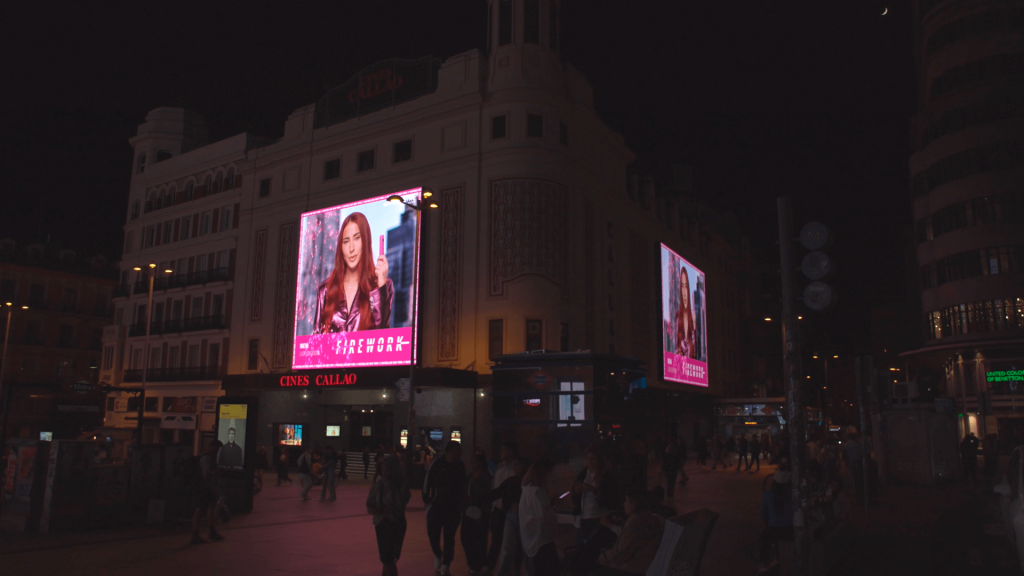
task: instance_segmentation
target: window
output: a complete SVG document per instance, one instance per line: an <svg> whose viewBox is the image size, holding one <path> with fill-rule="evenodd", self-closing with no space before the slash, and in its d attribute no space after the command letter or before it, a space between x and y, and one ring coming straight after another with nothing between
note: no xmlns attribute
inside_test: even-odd
<svg viewBox="0 0 1024 576"><path fill-rule="evenodd" d="M215 255L215 268L223 270L230 268L230 250L220 250Z"/></svg>
<svg viewBox="0 0 1024 576"><path fill-rule="evenodd" d="M103 348L102 365L102 370L113 370L114 346L106 346Z"/></svg>
<svg viewBox="0 0 1024 576"><path fill-rule="evenodd" d="M977 86L981 84L999 81L1007 76L1020 74L1024 69L1024 52L1014 54L1000 54L951 68L933 80L930 87L929 99L933 101L942 95L970 86Z"/></svg>
<svg viewBox="0 0 1024 576"><path fill-rule="evenodd" d="M176 202L176 188L173 184L169 190L165 191L164 196L163 205L169 207L173 206Z"/></svg>
<svg viewBox="0 0 1024 576"><path fill-rule="evenodd" d="M171 346L168 351L168 355L167 368L172 370L180 367L180 346Z"/></svg>
<svg viewBox="0 0 1024 576"><path fill-rule="evenodd" d="M140 201L137 200L132 203L130 215L130 220L135 220L139 218L140 214Z"/></svg>
<svg viewBox="0 0 1024 576"><path fill-rule="evenodd" d="M549 12L550 16L549 21L549 42L551 50L558 50L558 5L556 0L549 0Z"/></svg>
<svg viewBox="0 0 1024 576"><path fill-rule="evenodd" d="M183 240L190 238L191 232L191 228L192 216L186 216L181 219L179 238Z"/></svg>
<svg viewBox="0 0 1024 576"><path fill-rule="evenodd" d="M213 186L212 193L220 193L223 189L223 173L218 173L214 181Z"/></svg>
<svg viewBox="0 0 1024 576"><path fill-rule="evenodd" d="M148 366L148 370L152 371L161 370L161 355L162 353L160 347L155 347L150 350L150 357Z"/></svg>
<svg viewBox="0 0 1024 576"><path fill-rule="evenodd" d="M411 160L412 156L412 140L410 139L409 139L394 143L393 158L393 162L396 163Z"/></svg>
<svg viewBox="0 0 1024 576"><path fill-rule="evenodd" d="M33 283L30 285L29 304L31 308L40 309L45 308L45 284Z"/></svg>
<svg viewBox="0 0 1024 576"><path fill-rule="evenodd" d="M562 322L560 325L560 351L565 352L569 352L569 324L566 322Z"/></svg>
<svg viewBox="0 0 1024 576"><path fill-rule="evenodd" d="M220 294L212 295L211 306L211 316L219 316L223 314L224 308L224 295Z"/></svg>
<svg viewBox="0 0 1024 576"><path fill-rule="evenodd" d="M540 42L540 13L539 0L524 0L524 43L529 43L536 44Z"/></svg>
<svg viewBox="0 0 1024 576"><path fill-rule="evenodd" d="M357 171L360 172L371 170L375 168L375 150L371 149L358 153Z"/></svg>
<svg viewBox="0 0 1024 576"><path fill-rule="evenodd" d="M212 211L207 211L200 214L199 218L198 235L201 236L208 234L211 230L212 215Z"/></svg>
<svg viewBox="0 0 1024 576"><path fill-rule="evenodd" d="M971 149L950 155L935 162L911 178L911 193L914 198L920 197L941 186L950 182L978 174L1016 168L1024 164L1024 141L1009 141Z"/></svg>
<svg viewBox="0 0 1024 576"><path fill-rule="evenodd" d="M155 245L155 226L147 226L144 230L143 244L143 248L149 248Z"/></svg>
<svg viewBox="0 0 1024 576"><path fill-rule="evenodd" d="M224 206L220 211L218 231L222 231L230 229L234 226L233 217L234 206L232 205Z"/></svg>
<svg viewBox="0 0 1024 576"><path fill-rule="evenodd" d="M207 366L216 368L220 363L220 344L215 344L211 343L208 347L208 351Z"/></svg>
<svg viewBox="0 0 1024 576"><path fill-rule="evenodd" d="M568 137L568 127L563 121L559 125L559 138L560 144L564 146L568 146L569 142Z"/></svg>
<svg viewBox="0 0 1024 576"><path fill-rule="evenodd" d="M493 360L503 354L503 320L499 319L489 320L489 327L488 334L489 340L488 345L489 359Z"/></svg>
<svg viewBox="0 0 1024 576"><path fill-rule="evenodd" d="M248 370L254 370L258 369L259 359L259 339L250 339L248 349L248 362L247 366Z"/></svg>
<svg viewBox="0 0 1024 576"><path fill-rule="evenodd" d="M183 316L183 300L174 300L171 306L171 312L170 321L176 321L181 320Z"/></svg>
<svg viewBox="0 0 1024 576"><path fill-rule="evenodd" d="M76 312L78 307L78 297L77 290L73 289L65 289L63 294L62 311L67 312Z"/></svg>
<svg viewBox="0 0 1024 576"><path fill-rule="evenodd" d="M162 232L162 236L161 243L164 244L172 242L173 221L167 221L163 223Z"/></svg>
<svg viewBox="0 0 1024 576"><path fill-rule="evenodd" d="M526 320L526 351L543 350L543 335L542 326L543 324L541 320Z"/></svg>
<svg viewBox="0 0 1024 576"><path fill-rule="evenodd" d="M202 297L194 297L192 300L191 318L198 318L203 316L203 301Z"/></svg>
<svg viewBox="0 0 1024 576"><path fill-rule="evenodd" d="M156 156L155 163L163 162L162 161L170 159L172 157L172 153L168 150L158 150Z"/></svg>
<svg viewBox="0 0 1024 576"><path fill-rule="evenodd" d="M491 127L491 139L499 139L507 137L507 115L492 116Z"/></svg>
<svg viewBox="0 0 1024 576"><path fill-rule="evenodd" d="M536 137L538 138L543 137L543 116L538 114L527 114L527 137Z"/></svg>
<svg viewBox="0 0 1024 576"><path fill-rule="evenodd" d="M136 170L136 174L140 174L144 172L146 163L146 154L140 154L137 159Z"/></svg>
<svg viewBox="0 0 1024 576"><path fill-rule="evenodd" d="M195 262L195 272L205 272L208 268L208 262L209 258L207 254L202 254L197 256Z"/></svg>
<svg viewBox="0 0 1024 576"><path fill-rule="evenodd" d="M323 180L325 181L339 178L340 174L340 167L341 161L339 157L335 159L329 160L324 163L324 169ZM263 182L267 183L269 194L269 179L266 179L261 182L261 197L263 197L262 188Z"/></svg>
<svg viewBox="0 0 1024 576"><path fill-rule="evenodd" d="M507 45L512 43L513 29L513 4L512 0L500 0L499 5L498 42L499 46Z"/></svg>
<svg viewBox="0 0 1024 576"><path fill-rule="evenodd" d="M271 184L271 178L265 178L261 179L259 187L259 198L265 198L270 196Z"/></svg>
<svg viewBox="0 0 1024 576"><path fill-rule="evenodd" d="M72 325L66 324L61 324L58 345L62 348L67 348L71 347L74 335L74 329Z"/></svg>
<svg viewBox="0 0 1024 576"><path fill-rule="evenodd" d="M188 346L188 354L187 363L188 367L198 367L200 360L200 346L196 344Z"/></svg>
<svg viewBox="0 0 1024 576"><path fill-rule="evenodd" d="M188 182L185 187L185 198L188 202L194 200L194 182Z"/></svg>
<svg viewBox="0 0 1024 576"><path fill-rule="evenodd" d="M614 337L615 335L615 330L614 319L609 319L609 336Z"/></svg>
<svg viewBox="0 0 1024 576"><path fill-rule="evenodd" d="M13 302L15 298L16 281L13 279L6 279L0 280L0 299L4 302Z"/></svg>
<svg viewBox="0 0 1024 576"><path fill-rule="evenodd" d="M233 190L235 187L235 183L236 181L234 169L229 169L226 174L224 184L224 190Z"/></svg>
<svg viewBox="0 0 1024 576"><path fill-rule="evenodd" d="M159 404L159 397L146 397L145 400L144 412L158 412Z"/></svg>

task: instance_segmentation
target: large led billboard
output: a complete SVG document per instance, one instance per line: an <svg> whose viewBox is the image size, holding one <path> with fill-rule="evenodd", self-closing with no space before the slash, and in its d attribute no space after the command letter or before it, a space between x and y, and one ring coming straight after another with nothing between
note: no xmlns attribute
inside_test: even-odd
<svg viewBox="0 0 1024 576"><path fill-rule="evenodd" d="M305 213L301 216L292 368L299 369L407 365L416 360L413 356L414 311L418 273L414 266L419 245L415 211L399 202L387 202L388 197L396 195L415 205L422 191L418 188Z"/></svg>
<svg viewBox="0 0 1024 576"><path fill-rule="evenodd" d="M705 279L704 273L662 243L661 248L661 276L663 343L663 378L668 381L708 387L707 365L707 349Z"/></svg>

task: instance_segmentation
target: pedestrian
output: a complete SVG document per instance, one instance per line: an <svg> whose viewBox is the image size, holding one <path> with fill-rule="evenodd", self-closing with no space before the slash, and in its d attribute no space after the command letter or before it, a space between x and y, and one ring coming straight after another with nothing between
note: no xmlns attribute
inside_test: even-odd
<svg viewBox="0 0 1024 576"><path fill-rule="evenodd" d="M774 474L771 488L763 493L760 510L761 516L765 524L765 529L761 536L761 571L765 571L777 564L779 559L779 546L781 542L793 540L793 519L794 513L791 489L791 475L788 469L780 467Z"/></svg>
<svg viewBox="0 0 1024 576"><path fill-rule="evenodd" d="M664 530L664 519L652 512L651 495L645 491L633 491L626 495L624 506L625 517L612 515L602 519L602 523L612 531L619 534L612 547L602 553L598 560L600 566L592 576L614 576L626 574L646 574L660 547Z"/></svg>
<svg viewBox="0 0 1024 576"><path fill-rule="evenodd" d="M336 472L338 457L336 450L333 446L329 446L326 450L325 454L324 475L324 481L319 500L336 501ZM329 491L329 497L326 496Z"/></svg>
<svg viewBox="0 0 1024 576"><path fill-rule="evenodd" d="M257 448L253 466L254 470L254 494L261 492L263 485L263 474L265 470L270 468L269 462L266 449L263 445L259 445Z"/></svg>
<svg viewBox="0 0 1024 576"><path fill-rule="evenodd" d="M749 468L750 460L748 455L749 453L749 443L746 434L741 434L737 442L738 460L736 467L736 471L739 472L745 461Z"/></svg>
<svg viewBox="0 0 1024 576"><path fill-rule="evenodd" d="M572 497L575 507L574 514L579 517L579 528L576 539L578 550L583 550L587 539L591 537L600 524L601 518L610 513L619 511L622 503L621 492L613 474L609 472L603 456L595 446L585 450L584 459L585 468L579 473L572 489Z"/></svg>
<svg viewBox="0 0 1024 576"><path fill-rule="evenodd" d="M490 520L491 544L487 555L485 569L492 571L496 568L502 550L504 538L504 530L507 518L507 510L504 506L504 499L492 497ZM518 445L514 442L508 441L502 443L499 452L500 461L496 467L492 483L492 491L498 491L503 483L515 474L515 463L518 458Z"/></svg>
<svg viewBox="0 0 1024 576"><path fill-rule="evenodd" d="M760 469L761 449L759 437L757 434L753 434L750 440L749 446L750 456L750 460L748 463L746 470L750 471L752 464L756 463L758 473Z"/></svg>
<svg viewBox="0 0 1024 576"><path fill-rule="evenodd" d="M312 446L307 446L297 460L297 465L300 478L300 482L303 488L301 495L303 501L309 501L308 494L313 485L312 476Z"/></svg>
<svg viewBox="0 0 1024 576"><path fill-rule="evenodd" d="M339 455L338 454L340 476L342 480L347 480L347 465L348 457L346 449L343 446Z"/></svg>
<svg viewBox="0 0 1024 576"><path fill-rule="evenodd" d="M370 454L369 445L363 447L362 459L364 466L364 479L368 479L368 471L370 463Z"/></svg>
<svg viewBox="0 0 1024 576"><path fill-rule="evenodd" d="M278 476L276 485L281 486L282 482L287 482L288 485L292 484L289 476L288 469L289 464L288 459L288 451L286 447L282 447L280 450L280 456L277 463L277 472Z"/></svg>
<svg viewBox="0 0 1024 576"><path fill-rule="evenodd" d="M519 503L522 491L522 482L526 468L525 462L519 458L514 458L511 464L511 474L497 487L489 495L490 499L500 499L501 509L504 513L505 523L501 533L500 543L500 554L494 569L494 576L519 576L522 562L523 550L520 533L519 512ZM503 471L499 466L498 472Z"/></svg>
<svg viewBox="0 0 1024 576"><path fill-rule="evenodd" d="M219 495L216 460L218 452L223 445L220 440L213 440L208 446L206 452L199 457L197 462L192 465L199 468L190 475L195 479L198 497L192 520L192 529L191 544L203 544L209 541L202 538L199 533L203 514L207 517L209 530L208 536L209 540L216 541L223 540L223 536L216 530L216 517L215 508Z"/></svg>
<svg viewBox="0 0 1024 576"><path fill-rule="evenodd" d="M960 445L960 449L963 466L965 483L969 483L972 478L975 484L978 484L977 467L977 456L979 441L973 432L969 432L964 438Z"/></svg>
<svg viewBox="0 0 1024 576"><path fill-rule="evenodd" d="M531 576L560 576L561 570L557 549L554 540L556 525L553 502L547 491L547 478L552 466L548 460L542 458L534 462L523 478L519 508L520 526L520 534L527 566L527 573Z"/></svg>
<svg viewBox="0 0 1024 576"><path fill-rule="evenodd" d="M489 472L486 456L481 452L475 452L470 459L470 471L467 481L467 505L462 517L461 534L461 542L466 556L470 576L477 576L486 565L487 558L488 530L492 501L487 499L491 489L492 478Z"/></svg>
<svg viewBox="0 0 1024 576"><path fill-rule="evenodd" d="M383 565L383 576L398 576L397 564L401 551L407 527L405 511L410 498L410 491L407 480L401 468L401 464L397 456L391 455L383 462L381 478L375 480L372 486L366 502L368 514L373 514L373 520L378 546L379 557Z"/></svg>
<svg viewBox="0 0 1024 576"><path fill-rule="evenodd" d="M466 469L461 459L462 455L461 443L457 441L449 441L445 448L443 457L435 459L427 473L422 494L423 500L427 508L426 519L428 539L435 558L434 563L435 572L443 576L448 576L455 551L455 535L461 521L461 510L466 490Z"/></svg>
<svg viewBox="0 0 1024 576"><path fill-rule="evenodd" d="M723 459L723 445L720 437L716 435L711 439L712 465L712 470L716 469L719 463L725 468L729 468Z"/></svg>
<svg viewBox="0 0 1024 576"><path fill-rule="evenodd" d="M666 446L662 461L662 474L664 475L666 483L666 496L669 501L674 501L674 493L676 481L680 466L680 455L678 447L674 441L670 441Z"/></svg>
<svg viewBox="0 0 1024 576"><path fill-rule="evenodd" d="M381 466L385 456L385 451L384 446L378 444L378 449L376 455L374 459L375 470L374 481L381 476Z"/></svg>

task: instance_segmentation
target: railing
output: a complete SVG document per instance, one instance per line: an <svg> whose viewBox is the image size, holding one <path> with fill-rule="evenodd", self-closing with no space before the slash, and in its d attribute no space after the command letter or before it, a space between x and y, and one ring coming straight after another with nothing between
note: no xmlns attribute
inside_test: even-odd
<svg viewBox="0 0 1024 576"><path fill-rule="evenodd" d="M216 315L163 321L151 321L150 335L155 335L227 328L225 315ZM143 321L130 325L129 336L135 337L146 335L146 325Z"/></svg>
<svg viewBox="0 0 1024 576"><path fill-rule="evenodd" d="M180 288L220 281L228 281L232 280L230 267L222 267L208 270L168 275L163 275L154 279L154 291L165 290L172 288ZM148 279L140 279L135 282L135 294L148 293Z"/></svg>
<svg viewBox="0 0 1024 576"><path fill-rule="evenodd" d="M150 369L147 374L147 382L157 382L203 380L209 380L219 378L221 374L220 366L212 366L186 367L156 369ZM130 369L124 371L123 382L142 382L143 369Z"/></svg>
<svg viewBox="0 0 1024 576"><path fill-rule="evenodd" d="M130 284L120 284L113 289L113 298L123 297L127 297L131 295L131 291L132 287Z"/></svg>

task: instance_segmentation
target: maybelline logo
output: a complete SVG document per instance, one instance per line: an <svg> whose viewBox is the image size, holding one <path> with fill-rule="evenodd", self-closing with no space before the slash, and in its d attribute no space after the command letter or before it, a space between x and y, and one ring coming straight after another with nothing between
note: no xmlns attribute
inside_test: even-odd
<svg viewBox="0 0 1024 576"><path fill-rule="evenodd" d="M336 342L336 354L346 354L346 355L388 352L402 352L402 347L410 343L401 336L389 336L387 337L366 337L350 340L340 340Z"/></svg>

